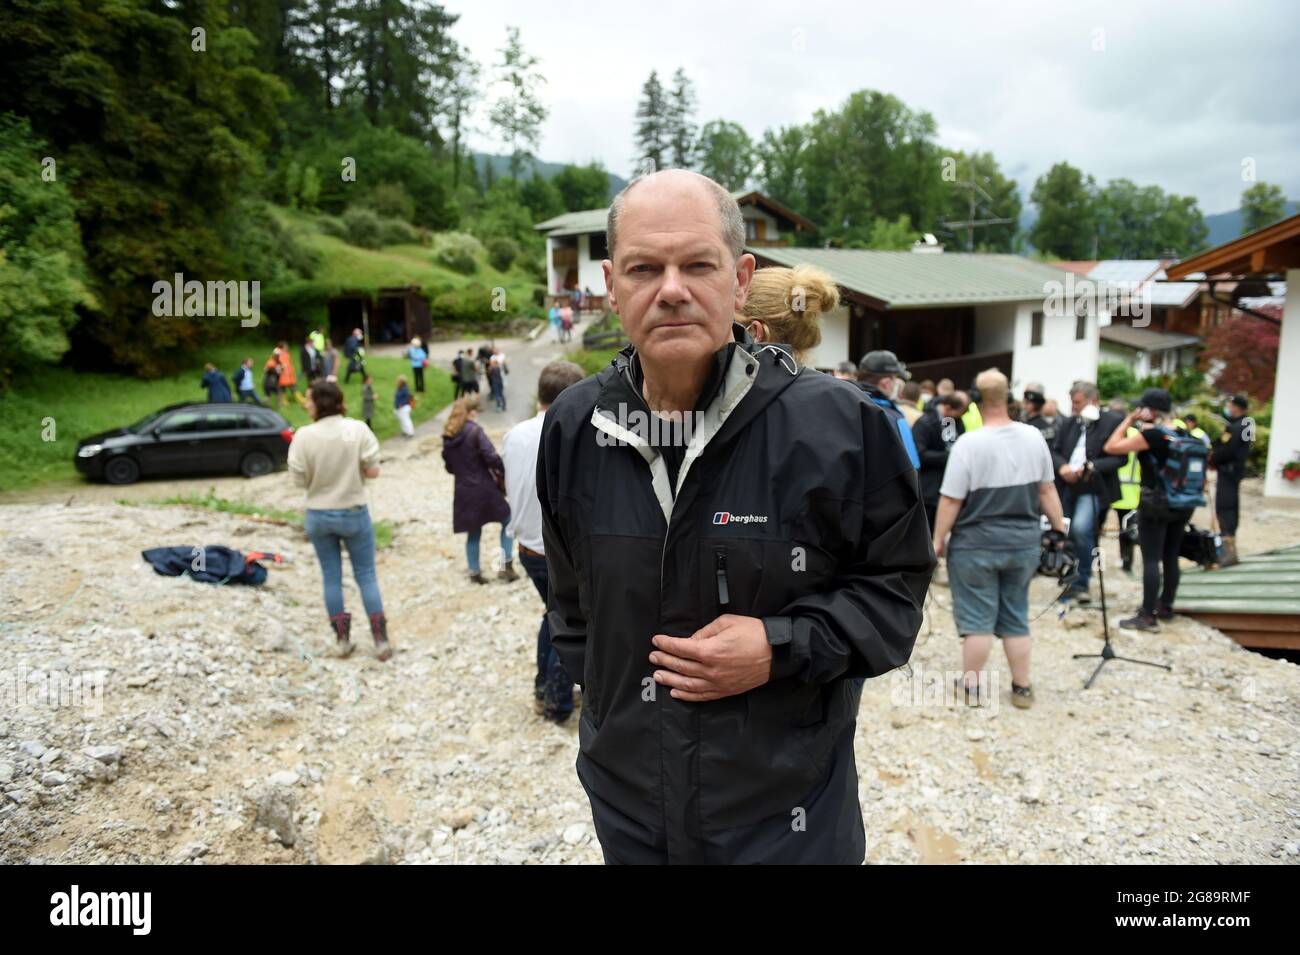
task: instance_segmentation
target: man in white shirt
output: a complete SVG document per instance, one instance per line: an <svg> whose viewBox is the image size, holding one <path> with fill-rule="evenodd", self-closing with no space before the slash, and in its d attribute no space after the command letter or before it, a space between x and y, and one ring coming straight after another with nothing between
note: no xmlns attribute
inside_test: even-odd
<svg viewBox="0 0 1300 955"><path fill-rule="evenodd" d="M546 411L562 391L583 379L586 375L579 366L569 361L553 361L539 375L538 396L539 414L513 427L503 439L501 454L505 469L506 494L511 508L510 535L518 545L520 562L546 604L548 597L548 575L543 542L541 510L537 494L537 455ZM563 724L573 711L573 680L564 669L551 645L549 627L544 609L537 644L537 672L534 689L535 710L549 720Z"/></svg>

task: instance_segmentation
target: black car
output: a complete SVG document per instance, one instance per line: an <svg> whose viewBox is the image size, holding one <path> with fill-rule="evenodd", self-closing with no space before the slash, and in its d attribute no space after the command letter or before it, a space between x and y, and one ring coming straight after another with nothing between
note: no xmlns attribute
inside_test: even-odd
<svg viewBox="0 0 1300 955"><path fill-rule="evenodd" d="M130 427L108 431L79 441L75 462L77 469L88 478L105 480L112 484L131 484L141 477L191 475L238 472L249 478L264 475L285 465L294 430L282 416L269 408L237 403L183 403L162 408Z"/></svg>

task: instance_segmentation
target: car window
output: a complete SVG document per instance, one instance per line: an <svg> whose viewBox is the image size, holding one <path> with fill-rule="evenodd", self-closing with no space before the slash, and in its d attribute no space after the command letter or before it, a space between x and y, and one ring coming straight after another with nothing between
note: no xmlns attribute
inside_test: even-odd
<svg viewBox="0 0 1300 955"><path fill-rule="evenodd" d="M235 413L209 413L204 416L204 420L201 430L208 432L239 430L245 426L243 417Z"/></svg>
<svg viewBox="0 0 1300 955"><path fill-rule="evenodd" d="M142 433L146 431L166 413L164 409L152 413L133 425L128 429L137 433Z"/></svg>
<svg viewBox="0 0 1300 955"><path fill-rule="evenodd" d="M200 424L204 416L198 412L178 412L169 416L161 423L160 428L163 433L171 434L197 432L200 428Z"/></svg>

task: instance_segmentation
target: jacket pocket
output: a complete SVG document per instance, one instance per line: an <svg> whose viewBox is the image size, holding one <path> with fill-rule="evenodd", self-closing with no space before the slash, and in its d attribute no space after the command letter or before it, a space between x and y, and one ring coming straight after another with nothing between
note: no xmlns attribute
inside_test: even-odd
<svg viewBox="0 0 1300 955"><path fill-rule="evenodd" d="M825 775L835 742L855 717L854 707L857 701L856 688L850 679L839 679L822 687L818 699L808 711L795 717L792 721L792 729L819 779Z"/></svg>

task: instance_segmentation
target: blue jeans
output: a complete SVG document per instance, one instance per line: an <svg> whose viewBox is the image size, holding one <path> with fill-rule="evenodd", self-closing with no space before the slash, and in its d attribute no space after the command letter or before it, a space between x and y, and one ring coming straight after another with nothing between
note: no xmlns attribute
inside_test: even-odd
<svg viewBox="0 0 1300 955"><path fill-rule="evenodd" d="M1078 579L1071 587L1071 591L1088 592L1093 562L1093 551L1097 544L1097 535L1105 509L1099 515L1098 496L1086 491L1069 490L1065 503L1065 515L1071 519L1069 538L1069 543L1078 563Z"/></svg>
<svg viewBox="0 0 1300 955"><path fill-rule="evenodd" d="M467 533L466 546L466 553L470 574L476 574L480 572L480 539L482 526ZM509 519L508 515L501 525L500 538L500 544L504 561L509 562L512 558L512 542L507 530Z"/></svg>
<svg viewBox="0 0 1300 955"><path fill-rule="evenodd" d="M537 671L534 688L535 696L543 700L545 714L548 718L561 720L569 716L573 709L573 681L564 668L551 644L549 625L546 609L548 598L548 576L547 563L545 557L534 557L521 551L520 556L521 565L536 587L544 603L544 611L537 638Z"/></svg>
<svg viewBox="0 0 1300 955"><path fill-rule="evenodd" d="M376 548L373 526L366 506L347 509L307 509L305 520L305 530L315 549L322 570L325 600L329 616L333 617L344 612L342 573L341 543L346 543L354 574L367 614L384 613L377 577L375 560Z"/></svg>

